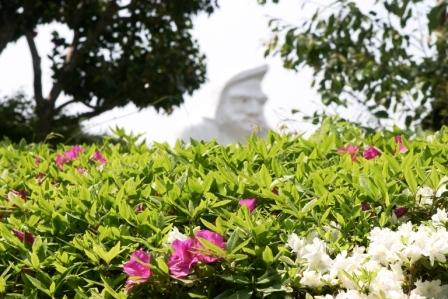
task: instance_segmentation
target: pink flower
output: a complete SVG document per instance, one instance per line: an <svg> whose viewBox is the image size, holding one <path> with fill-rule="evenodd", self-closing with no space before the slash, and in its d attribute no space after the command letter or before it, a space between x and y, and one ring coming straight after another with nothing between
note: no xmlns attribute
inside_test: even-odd
<svg viewBox="0 0 448 299"><path fill-rule="evenodd" d="M370 160L375 158L381 155L381 152L374 147L372 146L370 146L364 150L363 155L365 159Z"/></svg>
<svg viewBox="0 0 448 299"><path fill-rule="evenodd" d="M220 234L207 230L202 230L196 233L195 238L191 238L184 240L174 240L172 244L174 251L169 258L168 265L171 275L176 278L184 277L188 275L192 272L193 268L198 262L209 263L217 261L220 257L215 256L213 252L204 247L199 240L206 240L221 248L225 248L225 243L223 238Z"/></svg>
<svg viewBox="0 0 448 299"><path fill-rule="evenodd" d="M150 266L150 260L151 258L149 253L141 249L139 249L132 254L130 260L126 262L123 266L123 271L129 276L126 282L125 291L129 292L132 287L138 284L145 283L152 274Z"/></svg>
<svg viewBox="0 0 448 299"><path fill-rule="evenodd" d="M174 240L172 244L174 251L169 258L168 265L170 272L173 277L178 278L184 277L190 274L193 267L197 264L198 260L196 256L192 251L192 249L196 241L192 239L188 239L186 240Z"/></svg>
<svg viewBox="0 0 448 299"><path fill-rule="evenodd" d="M403 144L402 137L400 135L396 135L398 136L395 136L394 141L395 139L395 143L400 147L398 149L400 153L404 153L408 150L407 147Z"/></svg>
<svg viewBox="0 0 448 299"><path fill-rule="evenodd" d="M197 240L202 239L206 240L223 249L225 248L225 243L223 238L220 234L207 230L202 230L197 232L195 236ZM213 252L204 247L199 241L197 241L194 250L196 254L199 261L206 263L211 263L217 261L219 257L214 256Z"/></svg>
<svg viewBox="0 0 448 299"><path fill-rule="evenodd" d="M239 204L242 206L246 206L249 210L250 213L251 211L251 214L256 207L256 203L257 205L256 199L252 198L248 198L250 199L243 199L239 201Z"/></svg>
<svg viewBox="0 0 448 299"><path fill-rule="evenodd" d="M408 208L404 207L399 207L394 209L394 213L397 218L400 218L406 214L407 214L408 210Z"/></svg>
<svg viewBox="0 0 448 299"><path fill-rule="evenodd" d="M364 201L361 205L362 212L363 211L371 210L369 209L371 208L369 203L365 202Z"/></svg>
<svg viewBox="0 0 448 299"><path fill-rule="evenodd" d="M75 145L69 150L65 152L64 153L64 157L67 161L71 161L77 159L77 158L81 152L82 153L84 150L81 146L77 145Z"/></svg>
<svg viewBox="0 0 448 299"><path fill-rule="evenodd" d="M79 155L79 154L83 152L84 150L81 146L77 145L74 145L70 150L66 151L61 155L60 154L56 155L56 157L55 162L58 167L58 168L63 169L64 164L68 163L67 162L75 160Z"/></svg>
<svg viewBox="0 0 448 299"><path fill-rule="evenodd" d="M107 159L103 156L101 152L97 150L92 156L91 159L98 162L102 165L105 165L107 163Z"/></svg>
<svg viewBox="0 0 448 299"><path fill-rule="evenodd" d="M356 157L359 150L359 147L351 144L344 147L341 147L337 149L338 153L346 153L350 154L352 161L356 161L357 159L357 157Z"/></svg>
<svg viewBox="0 0 448 299"><path fill-rule="evenodd" d="M58 168L63 169L63 167L66 162L66 161L63 155L57 154L55 160L55 164L56 164Z"/></svg>
<svg viewBox="0 0 448 299"><path fill-rule="evenodd" d="M25 232L18 230L14 229L12 230L15 236L21 241L29 245L32 245L34 241L34 237L31 233Z"/></svg>

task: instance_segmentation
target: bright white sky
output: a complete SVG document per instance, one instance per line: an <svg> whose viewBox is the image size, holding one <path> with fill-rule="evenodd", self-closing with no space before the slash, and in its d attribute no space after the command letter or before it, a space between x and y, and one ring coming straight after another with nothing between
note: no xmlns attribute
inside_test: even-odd
<svg viewBox="0 0 448 299"><path fill-rule="evenodd" d="M220 8L211 16L202 15L196 18L195 23L194 37L198 39L201 49L207 55L208 80L193 96L188 98L182 107L169 116L159 115L151 108L139 112L131 105L122 109L115 109L85 123L85 127L94 132L103 132L117 125L135 133L142 133L148 140L173 141L182 127L198 121L204 116L212 116L220 89L227 79L241 71L267 63L270 68L263 82L262 86L269 99L265 107L265 114L268 122L272 128L276 129L282 121L297 117L290 114L291 109L298 109L310 114L321 106L317 93L310 88L311 78L310 70L304 70L299 74L284 70L278 57L267 59L263 58L264 44L272 36L267 23L273 17L282 19L292 23L299 23L299 17L310 16L311 10L304 11L297 0L282 0L278 5L259 6L255 0L220 0ZM32 73L31 60L25 39L21 39L15 45L9 45L0 57L0 94L7 94L22 89L32 95ZM51 73L46 55L51 50L50 33L56 26L41 26L38 31L37 46L43 59L42 65L44 94L48 93L51 87ZM309 125L293 122L292 127L301 132L309 130Z"/></svg>

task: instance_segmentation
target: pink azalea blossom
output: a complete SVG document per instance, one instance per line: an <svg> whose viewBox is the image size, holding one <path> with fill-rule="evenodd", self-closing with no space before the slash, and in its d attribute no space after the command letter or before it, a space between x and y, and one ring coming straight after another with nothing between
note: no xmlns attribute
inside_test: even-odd
<svg viewBox="0 0 448 299"><path fill-rule="evenodd" d="M398 149L400 153L404 153L408 150L407 147L403 144L402 137L400 135L396 135L398 136L395 136L394 141L395 139L395 143L400 147Z"/></svg>
<svg viewBox="0 0 448 299"><path fill-rule="evenodd" d="M381 152L374 147L372 146L370 146L364 150L363 155L365 159L370 160L375 158L381 155Z"/></svg>
<svg viewBox="0 0 448 299"><path fill-rule="evenodd" d="M176 278L181 278L189 275L192 271L194 266L199 262L208 263L212 263L220 259L203 246L199 240L206 240L221 248L225 248L225 243L223 238L220 234L207 230L202 230L196 233L195 238L189 238L185 240L176 239L172 243L172 247L174 251L169 258L168 265L171 275Z"/></svg>
<svg viewBox="0 0 448 299"><path fill-rule="evenodd" d="M102 165L103 165L107 164L107 160L100 151L97 150L92 156L91 159L98 162Z"/></svg>
<svg viewBox="0 0 448 299"><path fill-rule="evenodd" d="M206 240L223 249L225 248L225 243L223 238L220 234L207 230L201 230L195 234L196 239L202 239ZM220 258L212 255L214 254L208 250L197 240L194 250L196 254L199 261L206 263L211 263L216 261Z"/></svg>
<svg viewBox="0 0 448 299"><path fill-rule="evenodd" d="M84 150L81 146L77 145L75 145L69 150L65 152L64 153L64 157L67 161L71 161L77 159L77 158L81 152L82 153Z"/></svg>
<svg viewBox="0 0 448 299"><path fill-rule="evenodd" d="M65 151L62 155L60 154L56 155L55 162L58 168L63 169L64 164L65 164L71 161L76 160L80 153L81 153L85 150L81 147L82 146L76 145L67 151Z"/></svg>
<svg viewBox="0 0 448 299"><path fill-rule="evenodd" d="M63 155L57 154L55 160L55 164L56 164L58 168L63 169L63 167L66 162L66 161Z"/></svg>
<svg viewBox="0 0 448 299"><path fill-rule="evenodd" d="M242 206L246 206L249 210L250 213L251 211L251 214L256 207L256 203L257 205L256 199L252 198L248 198L250 199L243 199L239 201L239 204Z"/></svg>
<svg viewBox="0 0 448 299"><path fill-rule="evenodd" d="M361 205L362 212L363 211L371 210L369 209L371 208L369 203L365 202L364 201Z"/></svg>
<svg viewBox="0 0 448 299"><path fill-rule="evenodd" d="M25 232L18 230L14 229L12 230L14 234L20 241L25 243L29 245L32 245L34 241L34 237L31 233Z"/></svg>
<svg viewBox="0 0 448 299"><path fill-rule="evenodd" d="M196 241L190 238L186 240L174 240L172 244L174 251L169 258L168 265L171 275L176 278L181 278L186 276L190 274L193 267L197 264L198 260L196 256L192 251L192 249Z"/></svg>
<svg viewBox="0 0 448 299"><path fill-rule="evenodd" d="M357 159L357 157L356 157L359 151L359 147L355 145L349 144L351 145L344 146L346 147L341 147L337 149L338 153L346 153L350 154L352 161L356 161Z"/></svg>
<svg viewBox="0 0 448 299"><path fill-rule="evenodd" d="M404 207L399 207L394 209L394 213L397 218L400 218L407 214L408 210L408 208Z"/></svg>
<svg viewBox="0 0 448 299"><path fill-rule="evenodd" d="M151 275L152 274L150 266L150 262L151 258L149 253L141 249L139 249L132 254L130 260L126 262L123 266L123 271L129 276L126 282L125 291L129 293L130 289L136 285L146 282Z"/></svg>

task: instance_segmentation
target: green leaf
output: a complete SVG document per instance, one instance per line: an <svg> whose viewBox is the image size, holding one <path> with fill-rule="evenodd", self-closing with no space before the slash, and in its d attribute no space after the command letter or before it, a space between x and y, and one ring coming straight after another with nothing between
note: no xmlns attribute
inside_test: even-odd
<svg viewBox="0 0 448 299"><path fill-rule="evenodd" d="M250 299L252 296L252 290L248 289L242 289L240 290L228 290L222 293L213 299Z"/></svg>
<svg viewBox="0 0 448 299"><path fill-rule="evenodd" d="M160 270L162 270L162 272L168 275L169 275L169 270L168 266L165 261L164 257L160 256L156 258L157 265Z"/></svg>
<svg viewBox="0 0 448 299"><path fill-rule="evenodd" d="M265 249L262 254L262 258L264 262L268 265L271 265L273 263L274 259L273 254L269 246L266 246Z"/></svg>
<svg viewBox="0 0 448 299"><path fill-rule="evenodd" d="M441 4L435 6L429 11L428 16L428 28L430 32L436 30L439 26L443 24L444 18L444 14L446 10L447 6L447 4L442 2Z"/></svg>
<svg viewBox="0 0 448 299"><path fill-rule="evenodd" d="M31 282L31 284L39 290L43 292L49 296L52 297L52 295L50 291L42 284L42 282L35 278L27 274L25 274L26 278Z"/></svg>
<svg viewBox="0 0 448 299"><path fill-rule="evenodd" d="M5 292L6 288L6 279L2 276L0 276L0 294Z"/></svg>

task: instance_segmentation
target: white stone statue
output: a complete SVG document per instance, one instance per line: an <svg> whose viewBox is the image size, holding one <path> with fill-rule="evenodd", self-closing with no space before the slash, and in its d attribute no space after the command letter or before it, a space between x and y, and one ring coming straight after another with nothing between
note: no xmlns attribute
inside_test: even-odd
<svg viewBox="0 0 448 299"><path fill-rule="evenodd" d="M181 138L187 142L192 138L198 140L207 140L215 138L220 144L227 144L235 142L244 142L250 134L254 132L261 136L265 135L268 128L263 113L264 104L268 99L261 89L261 82L268 69L268 66L261 66L238 74L230 79L225 85L221 92L214 118L203 118L201 122L195 125L185 128L181 134Z"/></svg>

